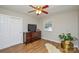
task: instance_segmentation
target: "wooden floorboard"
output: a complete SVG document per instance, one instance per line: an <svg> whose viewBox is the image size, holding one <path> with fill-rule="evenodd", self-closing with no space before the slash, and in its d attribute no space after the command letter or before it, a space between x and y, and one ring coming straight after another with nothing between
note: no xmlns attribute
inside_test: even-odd
<svg viewBox="0 0 79 59"><path fill-rule="evenodd" d="M42 39L38 40L34 42L27 44L18 44L4 49L0 50L0 53L47 53L48 52L45 46L45 43L52 43L50 44L55 45L58 49L62 48L60 47L60 43L57 43L55 42Z"/></svg>
<svg viewBox="0 0 79 59"><path fill-rule="evenodd" d="M15 45L11 47L0 50L0 52L5 53L47 53L48 52L46 48L45 47L45 43L47 43L47 41L43 40L37 40L37 41L27 44L21 44Z"/></svg>

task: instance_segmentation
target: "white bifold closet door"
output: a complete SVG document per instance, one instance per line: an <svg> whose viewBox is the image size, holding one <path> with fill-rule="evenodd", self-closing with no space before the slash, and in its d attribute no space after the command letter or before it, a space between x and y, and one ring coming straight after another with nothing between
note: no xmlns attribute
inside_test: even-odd
<svg viewBox="0 0 79 59"><path fill-rule="evenodd" d="M13 16L11 16L0 14L0 49L6 48L11 46L14 45L18 44L23 42L23 27L22 29L23 26L22 25L23 21L22 23L22 18L17 17Z"/></svg>

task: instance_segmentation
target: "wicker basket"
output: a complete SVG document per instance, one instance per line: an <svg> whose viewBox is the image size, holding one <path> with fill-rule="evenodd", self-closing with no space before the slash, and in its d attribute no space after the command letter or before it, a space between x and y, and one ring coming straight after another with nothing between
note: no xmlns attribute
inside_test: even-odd
<svg viewBox="0 0 79 59"><path fill-rule="evenodd" d="M61 47L64 51L65 52L72 51L74 47L74 46L72 42L72 41L67 40L65 41L61 41Z"/></svg>

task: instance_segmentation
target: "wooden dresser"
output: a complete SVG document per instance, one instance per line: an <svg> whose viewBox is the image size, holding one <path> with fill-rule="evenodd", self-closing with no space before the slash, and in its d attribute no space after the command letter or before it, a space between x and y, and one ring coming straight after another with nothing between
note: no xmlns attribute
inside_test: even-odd
<svg viewBox="0 0 79 59"><path fill-rule="evenodd" d="M30 43L37 40L41 39L41 31L38 31L34 32L24 32L23 35L23 43Z"/></svg>

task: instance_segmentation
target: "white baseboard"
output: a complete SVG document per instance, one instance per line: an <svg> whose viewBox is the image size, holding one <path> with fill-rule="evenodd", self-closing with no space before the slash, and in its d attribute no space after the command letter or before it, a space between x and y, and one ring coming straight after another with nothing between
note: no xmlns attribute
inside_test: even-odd
<svg viewBox="0 0 79 59"><path fill-rule="evenodd" d="M9 45L2 47L0 47L0 50L11 47L15 45L23 43L24 42L19 42L11 45Z"/></svg>
<svg viewBox="0 0 79 59"><path fill-rule="evenodd" d="M59 43L61 42L58 40L53 40L51 39L41 38L46 40L53 41Z"/></svg>

